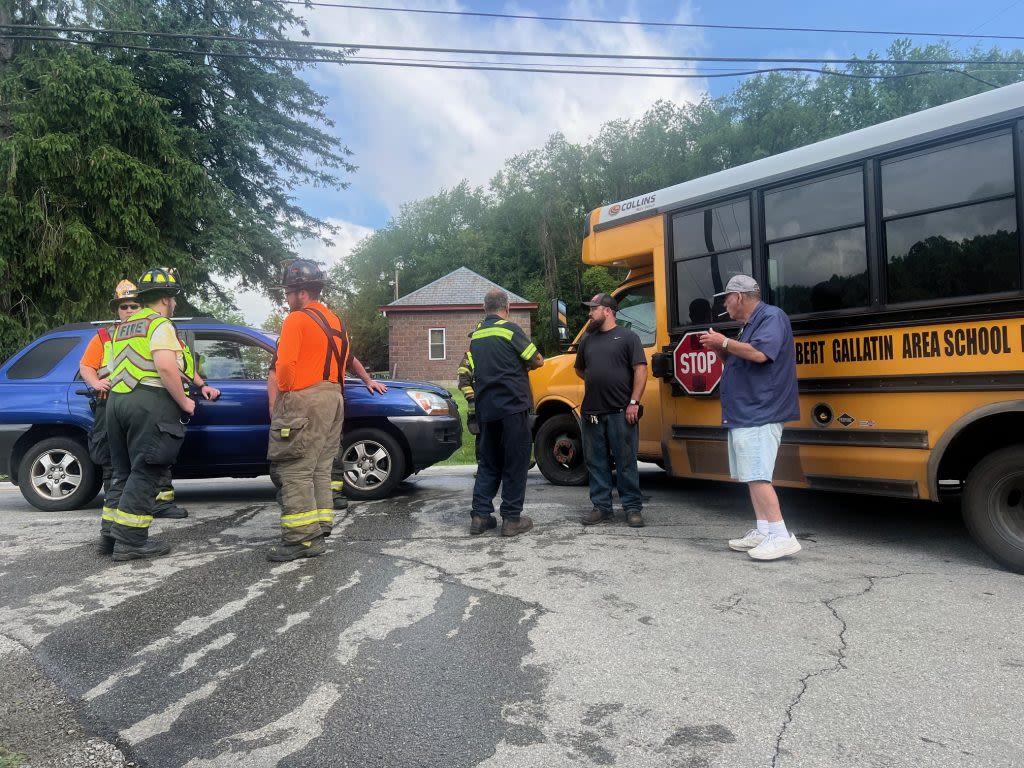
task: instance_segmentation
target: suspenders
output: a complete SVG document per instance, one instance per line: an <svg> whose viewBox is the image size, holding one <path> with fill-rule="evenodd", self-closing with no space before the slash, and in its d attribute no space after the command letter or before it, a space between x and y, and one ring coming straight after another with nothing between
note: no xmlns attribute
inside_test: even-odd
<svg viewBox="0 0 1024 768"><path fill-rule="evenodd" d="M326 318L320 311L312 307L307 307L299 310L310 317L321 329L327 337L327 352L325 358L323 372L323 380L329 380L330 370L332 359L337 360L340 387L344 388L344 376L347 363L348 351L344 332L332 328ZM340 346L345 348L344 360ZM339 340L339 345L334 343L335 338Z"/></svg>

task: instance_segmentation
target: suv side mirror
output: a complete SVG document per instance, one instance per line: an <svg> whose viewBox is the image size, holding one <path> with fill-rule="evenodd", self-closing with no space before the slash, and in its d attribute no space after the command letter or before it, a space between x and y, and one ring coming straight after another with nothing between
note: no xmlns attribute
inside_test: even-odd
<svg viewBox="0 0 1024 768"><path fill-rule="evenodd" d="M566 311L567 311L565 302L555 297L551 303L551 327L554 340L561 348L569 345L570 341Z"/></svg>

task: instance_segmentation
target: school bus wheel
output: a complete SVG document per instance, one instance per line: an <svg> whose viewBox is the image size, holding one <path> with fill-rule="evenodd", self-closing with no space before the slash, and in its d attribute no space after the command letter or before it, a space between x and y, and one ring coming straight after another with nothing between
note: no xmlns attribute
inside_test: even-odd
<svg viewBox="0 0 1024 768"><path fill-rule="evenodd" d="M535 437L534 454L539 468L546 479L553 484L567 486L585 485L588 481L588 474L585 462L579 425L572 413L562 413L545 420L538 429Z"/></svg>
<svg viewBox="0 0 1024 768"><path fill-rule="evenodd" d="M1024 573L1024 446L1017 445L996 451L979 461L968 476L962 501L962 511L965 522L973 537L988 554L1005 567L1019 573Z"/></svg>

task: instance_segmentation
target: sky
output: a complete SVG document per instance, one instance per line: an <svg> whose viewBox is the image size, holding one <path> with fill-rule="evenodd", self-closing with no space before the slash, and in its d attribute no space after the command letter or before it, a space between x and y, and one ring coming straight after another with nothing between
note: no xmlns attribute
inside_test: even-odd
<svg viewBox="0 0 1024 768"><path fill-rule="evenodd" d="M349 176L347 190L298 188L296 198L308 211L341 227L332 248L314 240L296 244L300 254L331 266L344 260L358 242L399 214L401 206L459 184L463 180L484 187L510 156L541 147L550 135L561 131L570 141L585 142L608 120L638 118L660 98L682 103L727 94L739 84L740 78L648 78L447 70L352 64L341 66L325 64L302 74L328 101L326 110L359 169ZM682 56L843 57L884 54L894 35L723 30L477 17L316 6L294 8L307 22L311 40L352 44ZM347 5L653 22L860 29L947 33L958 47L1024 48L1024 40L980 40L960 35L1024 35L1024 0L899 0L859 0L853 3L757 2L750 0L691 1L517 0L332 0ZM251 323L261 324L274 306L266 297L249 293L238 295L238 305ZM453 59L453 54L364 50L358 56ZM574 60L577 65L626 70L641 63ZM701 73L735 65L714 63L700 65ZM915 44L924 45L944 38L912 36ZM694 65L663 61L662 66L677 68ZM541 66L566 60L531 59ZM486 60L483 54L463 58Z"/></svg>

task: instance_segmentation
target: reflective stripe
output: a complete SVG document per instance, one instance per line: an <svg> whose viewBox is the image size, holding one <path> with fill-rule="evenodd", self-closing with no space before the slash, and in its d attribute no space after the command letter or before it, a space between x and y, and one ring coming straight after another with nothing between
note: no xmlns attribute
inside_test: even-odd
<svg viewBox="0 0 1024 768"><path fill-rule="evenodd" d="M521 353L520 357L524 360L528 361L534 357L537 353L537 349L534 343L530 343L528 347Z"/></svg>
<svg viewBox="0 0 1024 768"><path fill-rule="evenodd" d="M319 515L318 521L325 522L333 525L333 510L329 509L318 509Z"/></svg>
<svg viewBox="0 0 1024 768"><path fill-rule="evenodd" d="M344 481L333 481L332 479L331 484L332 491L342 491L344 487Z"/></svg>
<svg viewBox="0 0 1024 768"><path fill-rule="evenodd" d="M119 510L114 510L110 519L115 523L134 528L149 528L153 519L153 515L136 515ZM103 517L106 519L106 512Z"/></svg>
<svg viewBox="0 0 1024 768"><path fill-rule="evenodd" d="M473 370L475 369L475 365L471 351L467 351L466 356L470 369Z"/></svg>
<svg viewBox="0 0 1024 768"><path fill-rule="evenodd" d="M115 515L117 511L115 508L111 508L104 506L102 510L102 520L114 521L115 519L114 515Z"/></svg>
<svg viewBox="0 0 1024 768"><path fill-rule="evenodd" d="M173 489L168 491L161 491L157 493L156 500L159 501L173 501L175 497L175 493Z"/></svg>
<svg viewBox="0 0 1024 768"><path fill-rule="evenodd" d="M472 336L472 340L481 339L491 337L499 337L508 341L512 341L513 333L512 329L493 327L489 327L474 331Z"/></svg>
<svg viewBox="0 0 1024 768"><path fill-rule="evenodd" d="M314 523L319 522L321 518L320 510L314 510L309 512L295 513L281 516L281 525L284 527L299 527Z"/></svg>

